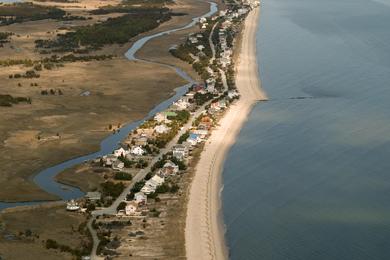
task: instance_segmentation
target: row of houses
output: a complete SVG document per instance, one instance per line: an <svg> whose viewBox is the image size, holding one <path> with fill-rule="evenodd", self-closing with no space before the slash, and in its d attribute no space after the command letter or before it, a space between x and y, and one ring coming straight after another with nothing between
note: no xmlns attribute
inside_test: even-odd
<svg viewBox="0 0 390 260"><path fill-rule="evenodd" d="M115 170L119 170L117 171L123 170L125 166L124 162L119 157L123 157L129 160L133 160L134 158L142 156L146 154L146 151L140 146L134 146L129 149L125 149L121 147L117 149L111 154L106 155L101 158L104 167L110 167Z"/></svg>

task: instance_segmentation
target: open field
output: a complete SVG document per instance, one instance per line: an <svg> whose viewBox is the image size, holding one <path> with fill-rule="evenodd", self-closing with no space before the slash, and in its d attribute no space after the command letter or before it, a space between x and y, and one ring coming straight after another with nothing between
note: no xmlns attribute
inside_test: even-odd
<svg viewBox="0 0 390 260"><path fill-rule="evenodd" d="M65 206L56 204L51 205L47 205L43 207L27 207L15 210L7 210L0 215L0 256L6 259L26 259L26 254L28 254L28 259L74 259L74 255L54 249L46 250L46 241L49 239L55 240L59 244L67 246L74 249L89 244L89 239L83 226L86 221L86 216L78 213L70 213L65 211Z"/></svg>
<svg viewBox="0 0 390 260"><path fill-rule="evenodd" d="M29 177L43 168L60 162L72 157L90 152L98 149L99 140L112 132L108 130L109 123L115 126L141 118L157 103L165 99L172 93L172 89L185 83L169 69L149 64L130 62L121 57L110 61L83 63L73 63L59 69L42 73L40 78L32 81L38 83L38 87L30 87L30 79L17 80L23 87L18 87L14 79L8 79L7 75L9 71L0 70L0 83L2 90L16 96L28 96L32 98L32 104L19 105L8 108L1 108L0 115L0 131L1 135L0 164L3 173L0 177L0 183L7 183L0 192L0 200L7 200L44 199L53 198L38 190L29 180ZM64 95L40 95L42 89L61 89ZM90 91L90 96L79 96L85 91ZM57 132L61 138L56 138Z"/></svg>
<svg viewBox="0 0 390 260"><path fill-rule="evenodd" d="M57 198L42 191L31 182L31 177L42 169L79 155L85 154L97 149L101 139L111 133L108 129L109 124L116 125L130 122L141 118L156 104L170 96L174 88L183 85L184 81L171 70L157 65L129 61L122 57L130 44L118 45L114 44L90 55L113 54L118 56L110 60L65 63L63 67L39 71L40 78L8 78L12 74L23 74L29 69L21 65L5 67L0 70L0 94L9 94L13 96L30 97L33 104L20 104L9 107L0 107L0 172L1 170L0 183L7 183L0 192L0 201L44 200ZM4 26L0 26L0 31L10 31L16 33L11 38L11 42L0 48L0 56L12 59L38 59L48 56L39 54L34 48L35 39L51 38L57 34L64 21L42 20ZM169 28L175 28L189 22L192 18L195 5L197 14L206 12L210 6L205 4L186 0L180 0L174 6L178 11L191 13L191 16L177 16L149 33ZM94 9L97 5L101 6L118 1L92 1L88 8L80 8L61 3L52 4L57 6L66 5L73 15L86 15L84 9ZM70 23L80 25L92 23L97 19L106 19L119 14L93 16L91 20L77 20ZM89 96L79 96L87 91L91 92ZM47 91L49 95L41 95L42 91ZM167 39L162 39L161 44L165 43Z"/></svg>

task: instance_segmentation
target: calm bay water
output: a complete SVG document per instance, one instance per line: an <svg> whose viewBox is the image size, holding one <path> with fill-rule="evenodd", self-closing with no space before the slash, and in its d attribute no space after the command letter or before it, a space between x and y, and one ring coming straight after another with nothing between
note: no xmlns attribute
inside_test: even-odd
<svg viewBox="0 0 390 260"><path fill-rule="evenodd" d="M257 105L228 156L223 175L223 211L227 232L226 236L232 259L313 260L379 260L390 259L390 28L390 0L263 0L261 23L258 34L258 53L263 86L271 100ZM306 99L293 99L298 97L306 97Z"/></svg>

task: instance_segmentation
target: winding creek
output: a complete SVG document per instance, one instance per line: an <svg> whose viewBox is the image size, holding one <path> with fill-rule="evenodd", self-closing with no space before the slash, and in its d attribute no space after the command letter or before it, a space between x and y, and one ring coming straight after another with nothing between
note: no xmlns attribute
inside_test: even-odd
<svg viewBox="0 0 390 260"><path fill-rule="evenodd" d="M132 61L139 61L152 63L168 67L175 70L178 75L190 83L175 89L175 95L159 104L150 111L145 118L128 124L122 127L118 133L106 137L100 144L100 150L96 152L69 160L43 170L33 177L34 183L42 189L51 194L53 194L59 197L63 200L75 199L84 196L84 193L76 187L62 184L55 181L55 176L65 170L89 160L92 160L104 155L108 154L119 147L120 142L124 140L128 135L132 131L145 121L151 118L157 113L166 109L175 101L185 94L189 87L193 84L194 80L183 71L175 66L136 58L135 55L147 42L155 38L159 37L182 30L188 29L195 25L201 17L209 17L218 11L217 3L212 2L208 2L210 5L210 11L203 15L195 18L189 23L187 25L150 35L137 40L125 54L126 58ZM14 203L0 202L0 210L13 207L38 204L46 201L34 201L32 202L20 202Z"/></svg>

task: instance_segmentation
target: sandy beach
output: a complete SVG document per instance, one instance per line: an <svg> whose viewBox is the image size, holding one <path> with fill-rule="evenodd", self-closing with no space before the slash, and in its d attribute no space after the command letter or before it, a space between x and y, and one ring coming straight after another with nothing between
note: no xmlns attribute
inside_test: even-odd
<svg viewBox="0 0 390 260"><path fill-rule="evenodd" d="M220 198L221 182L221 173L226 155L230 148L234 143L237 136L251 111L253 105L258 101L267 99L266 95L261 88L258 72L258 67L256 59L256 32L260 13L260 9L256 8L250 13L246 19L244 27L237 65L236 83L241 96L239 100L229 108L225 115L220 122L218 128L214 130L203 151L200 160L198 164L190 191L187 214L185 234L187 259L228 259L228 251L224 239L224 230L220 214L221 204Z"/></svg>

